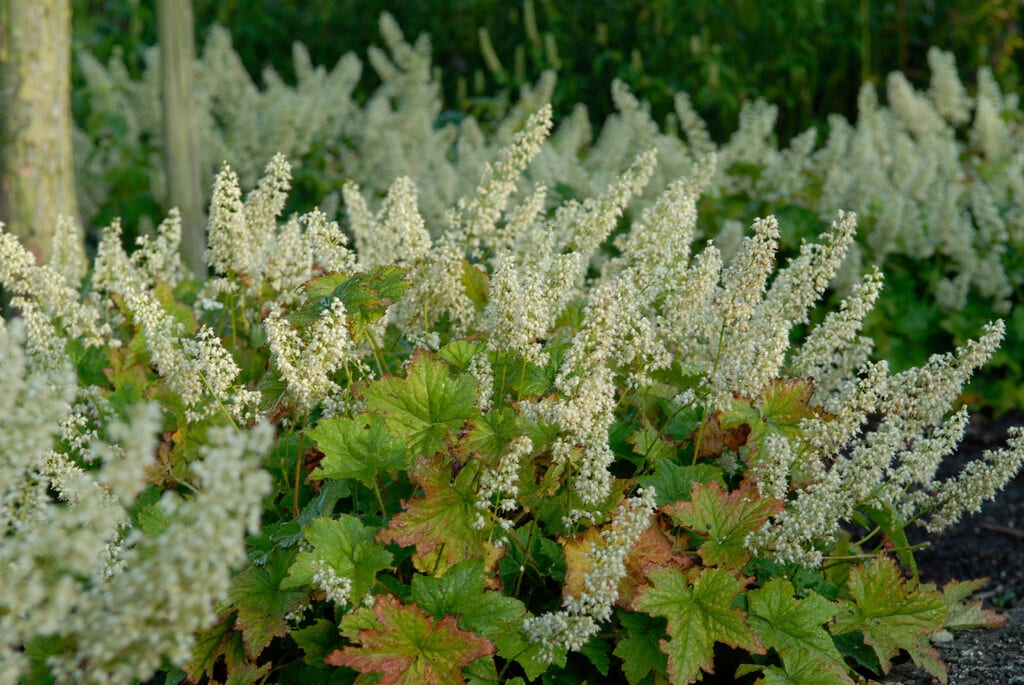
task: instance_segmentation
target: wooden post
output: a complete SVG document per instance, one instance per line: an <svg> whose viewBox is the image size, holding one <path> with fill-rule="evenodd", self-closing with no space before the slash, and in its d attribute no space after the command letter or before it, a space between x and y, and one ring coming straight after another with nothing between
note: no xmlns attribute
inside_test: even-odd
<svg viewBox="0 0 1024 685"><path fill-rule="evenodd" d="M163 150L167 182L168 205L178 207L182 218L182 236L181 251L184 264L199 278L206 277L205 248L205 220L198 132L193 103L193 73L195 58L193 10L191 0L157 0L158 39L159 37L164 145Z"/></svg>

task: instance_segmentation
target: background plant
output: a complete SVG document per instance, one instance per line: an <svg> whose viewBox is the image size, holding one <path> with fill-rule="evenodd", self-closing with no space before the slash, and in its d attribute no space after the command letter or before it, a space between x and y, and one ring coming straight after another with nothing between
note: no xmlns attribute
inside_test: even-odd
<svg viewBox="0 0 1024 685"><path fill-rule="evenodd" d="M1020 293L1019 259L1024 192L1020 186L1021 115L1016 94L1001 91L989 69L981 69L973 95L962 84L951 55L933 49L927 53L932 72L927 91L918 91L898 72L888 77L884 99L871 84L861 88L856 124L833 114L825 137L810 128L782 148L775 142L778 108L759 100L744 104L739 128L724 145L715 145L689 94L675 95L675 124L664 129L621 81L612 86L616 110L596 136L585 110L579 109L562 124L527 176L548 186L547 204L597 193L629 164L635 147L657 146L662 160L650 184L659 190L711 150L719 154L718 170L700 203L707 230L729 258L743 226L762 213L784 216L783 250L790 254L840 207L857 209L862 229L841 281L866 262L880 262L891 275L890 285L868 327L884 355L899 368L923 362L929 354L964 341L992 316L1008 316L1009 338L994 367L972 391L971 401L1004 410L1020 405L1021 314L1010 312ZM248 183L276 146L303 160L296 173L297 196L304 202L320 202L333 219L340 185L352 178L378 202L396 176L407 174L416 182L428 230L436 235L452 202L472 189L478 165L508 140L527 112L553 97L559 80L549 71L496 124L484 125L471 116L437 127L444 114L441 83L434 77L428 43L408 44L392 19L381 23L389 54L371 49L370 59L382 83L364 106L356 101L359 61L349 54L331 71L313 68L303 47L294 48L299 81L294 89L269 72L267 89L261 91L249 78L222 30L212 31L198 69L203 144L211 177L221 160L229 159ZM103 179L129 168L149 189L139 197L157 199L162 185L159 158L159 110L153 106L157 72L150 68L141 82L129 79L127 67L115 60L106 70L85 54L80 58L96 112L93 136L80 136L80 173ZM83 189L82 205L109 215L119 198L111 185L96 181Z"/></svg>

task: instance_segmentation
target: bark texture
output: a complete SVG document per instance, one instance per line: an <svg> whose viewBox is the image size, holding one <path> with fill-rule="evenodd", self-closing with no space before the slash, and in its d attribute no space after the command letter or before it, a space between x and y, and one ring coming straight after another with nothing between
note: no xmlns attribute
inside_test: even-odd
<svg viewBox="0 0 1024 685"><path fill-rule="evenodd" d="M6 230L18 236L38 260L47 260L58 215L70 216L80 226L80 219L75 195L70 102L71 14L70 0L0 0L0 218L6 225Z"/></svg>
<svg viewBox="0 0 1024 685"><path fill-rule="evenodd" d="M191 0L158 0L157 4L164 131L164 157L169 205L178 207L182 218L182 237L181 250L183 262L196 276L206 276L205 251L205 223L198 134L193 103L193 73L195 58L193 10Z"/></svg>

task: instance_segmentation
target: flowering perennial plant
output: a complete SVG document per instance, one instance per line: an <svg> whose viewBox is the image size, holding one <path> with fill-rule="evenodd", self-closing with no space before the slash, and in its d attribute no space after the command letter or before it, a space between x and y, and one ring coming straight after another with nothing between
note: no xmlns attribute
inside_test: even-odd
<svg viewBox="0 0 1024 685"><path fill-rule="evenodd" d="M883 286L878 270L867 274L827 314L817 308L856 240L857 216L837 211L830 227L778 267L784 221L758 218L726 262L715 243L697 244L700 194L716 184L731 152L710 150L636 210L629 209L661 173L659 144L643 149L594 196L548 208L549 188L521 183L526 170L545 164L551 109L540 104L485 164L473 193L451 204L446 232L431 226L411 178L394 180L378 212L355 184L344 186L348 232L317 211L295 218L281 216L292 172L280 155L247 197L229 165L216 178L209 222L209 280L193 280L176 258L181 225L174 214L128 255L117 223L105 231L91 270L75 271L72 244L53 250L74 284L0 232L0 275L17 314L0 326L0 561L7 572L0 594L0 682L136 682L162 673L167 682L515 682L624 678L629 682L691 683L714 671L761 682L801 682L812 671L840 684L886 672L900 650L941 680L946 673L927 637L947 627L998 626L1001 617L962 600L979 583L938 588L919 581L905 530L913 523L937 531L994 496L1024 462L1024 431L949 480L938 477L938 465L963 436L967 413L953 410L967 380L998 348L1006 327L996 320L958 349L901 372L870 358L871 343L860 331ZM933 90L948 112L963 98L941 83ZM422 50L401 48L395 58L409 68L422 61ZM635 120L644 112L623 90L617 95Z"/></svg>

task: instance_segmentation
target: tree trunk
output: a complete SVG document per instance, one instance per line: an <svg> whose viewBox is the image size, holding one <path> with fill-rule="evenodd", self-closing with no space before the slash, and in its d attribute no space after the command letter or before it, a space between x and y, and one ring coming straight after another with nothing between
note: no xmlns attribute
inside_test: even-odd
<svg viewBox="0 0 1024 685"><path fill-rule="evenodd" d="M193 103L193 73L195 58L193 10L191 0L157 0L157 12L161 75L164 146L163 152L168 186L167 193L169 205L178 207L182 218L182 236L181 253L185 264L197 277L206 277L205 250L205 224L198 133Z"/></svg>
<svg viewBox="0 0 1024 685"><path fill-rule="evenodd" d="M58 216L67 215L81 226L75 192L72 153L70 97L71 14L70 0L0 0L0 220L6 223L6 230L18 236L39 261L47 260Z"/></svg>

